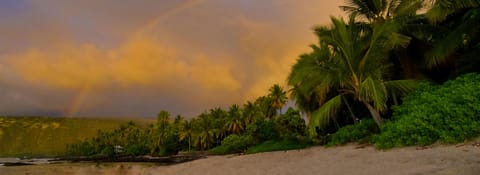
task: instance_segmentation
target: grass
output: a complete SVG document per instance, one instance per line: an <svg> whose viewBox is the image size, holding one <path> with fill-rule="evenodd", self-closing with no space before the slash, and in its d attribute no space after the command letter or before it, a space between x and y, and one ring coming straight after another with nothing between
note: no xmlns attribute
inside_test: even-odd
<svg viewBox="0 0 480 175"><path fill-rule="evenodd" d="M302 142L290 140L282 140L278 141L270 140L258 145L249 148L247 151L248 154L252 154L257 153L264 152L279 151L284 150L303 149L312 146L312 144L307 142Z"/></svg>
<svg viewBox="0 0 480 175"><path fill-rule="evenodd" d="M97 118L64 118L42 117L0 117L0 157L21 157L25 156L30 157L57 156L65 153L66 145L81 140L95 136L98 130L112 130L122 124L131 120L132 119L118 118L105 118L101 119ZM145 124L151 121L144 119L134 119L133 121L137 123Z"/></svg>

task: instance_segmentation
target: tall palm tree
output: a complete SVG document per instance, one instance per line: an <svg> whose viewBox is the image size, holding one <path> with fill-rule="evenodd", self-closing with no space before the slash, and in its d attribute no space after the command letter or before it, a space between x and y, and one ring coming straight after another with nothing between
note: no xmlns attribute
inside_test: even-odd
<svg viewBox="0 0 480 175"><path fill-rule="evenodd" d="M187 120L182 120L184 121L180 122L179 135L179 139L182 140L188 139L189 149L190 152L191 150L192 140L193 138L194 130L192 122Z"/></svg>
<svg viewBox="0 0 480 175"><path fill-rule="evenodd" d="M214 144L217 131L212 127L212 121L208 114L207 113L203 113L198 117L199 121L199 124L200 130L198 134L197 144L198 144L201 150L205 150L208 149Z"/></svg>
<svg viewBox="0 0 480 175"><path fill-rule="evenodd" d="M155 128L156 126L157 134L158 134L156 137L155 149L158 151L163 144L168 135L168 131L170 119L170 115L169 112L163 110L161 111L160 111L157 117L157 122Z"/></svg>
<svg viewBox="0 0 480 175"><path fill-rule="evenodd" d="M269 89L269 93L268 95L271 99L272 107L276 110L275 112L279 111L280 115L281 114L283 105L287 102L288 98L283 88L277 84L275 84Z"/></svg>
<svg viewBox="0 0 480 175"><path fill-rule="evenodd" d="M262 97L258 97L255 101L254 104L258 106L259 112L260 110L261 115L268 119L272 119L276 114L275 108L273 108L272 103L272 98L268 96L260 96Z"/></svg>
<svg viewBox="0 0 480 175"><path fill-rule="evenodd" d="M239 134L245 129L243 120L242 116L242 112L239 106L235 104L231 106L230 107L228 113L228 120L225 124L226 131L233 134Z"/></svg>
<svg viewBox="0 0 480 175"><path fill-rule="evenodd" d="M329 27L319 27L315 29L316 33L320 40L320 47L313 46L314 52L309 55L305 55L302 57L317 57L316 60L306 60L312 62L304 69L294 68L290 76L295 81L289 81L291 86L304 88L302 94L314 93L317 95L320 107L312 115L310 123L312 127L323 126L334 116L345 101L346 97L350 97L362 103L368 110L379 127L383 123L383 119L380 113L386 110L386 103L389 95L396 94L401 94L413 90L416 83L412 80L390 80L388 76L390 66L388 63L388 54L391 49L399 45L408 43L408 39L402 38L396 38L395 34L399 27L388 20L381 23L373 24L373 28L367 28L357 24L354 17L351 17L347 24L343 19L332 18L332 25ZM309 75L305 70L315 70ZM300 73L294 71L304 71Z"/></svg>
<svg viewBox="0 0 480 175"><path fill-rule="evenodd" d="M244 122L246 126L248 125L256 122L258 114L257 106L252 102L250 101L246 101L248 102L244 104L243 109L243 114Z"/></svg>
<svg viewBox="0 0 480 175"><path fill-rule="evenodd" d="M215 107L215 108L209 110L209 115L212 119L212 127L216 132L216 138L218 142L218 140L222 140L228 135L225 125L229 119L228 120L228 115L226 111L225 111L219 107Z"/></svg>

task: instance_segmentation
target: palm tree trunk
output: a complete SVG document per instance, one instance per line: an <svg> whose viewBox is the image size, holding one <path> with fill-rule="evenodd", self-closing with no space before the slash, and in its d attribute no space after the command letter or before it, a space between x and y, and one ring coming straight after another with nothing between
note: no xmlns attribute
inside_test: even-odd
<svg viewBox="0 0 480 175"><path fill-rule="evenodd" d="M415 66L412 62L411 58L409 57L406 49L405 48L398 50L400 64L402 69L403 69L404 75L406 79L415 79L417 74L417 73L414 66Z"/></svg>
<svg viewBox="0 0 480 175"><path fill-rule="evenodd" d="M397 106L398 106L398 102L396 94L392 93L394 105Z"/></svg>
<svg viewBox="0 0 480 175"><path fill-rule="evenodd" d="M347 100L344 96L342 96L343 100L344 100L348 110L354 123L355 124L356 124L358 120L353 112L353 111L350 106L350 105Z"/></svg>
<svg viewBox="0 0 480 175"><path fill-rule="evenodd" d="M335 116L333 119L335 124L338 130L339 128L340 130L340 126Z"/></svg>
<svg viewBox="0 0 480 175"><path fill-rule="evenodd" d="M189 145L189 152L191 152L191 138L190 136L188 141Z"/></svg>
<svg viewBox="0 0 480 175"><path fill-rule="evenodd" d="M383 124L383 120L381 116L377 110L371 105L367 102L362 101L368 109L376 123L379 127Z"/></svg>

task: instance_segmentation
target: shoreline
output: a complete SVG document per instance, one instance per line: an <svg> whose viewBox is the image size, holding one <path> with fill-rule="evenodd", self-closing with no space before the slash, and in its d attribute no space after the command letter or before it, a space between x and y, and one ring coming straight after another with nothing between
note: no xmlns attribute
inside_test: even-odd
<svg viewBox="0 0 480 175"><path fill-rule="evenodd" d="M219 156L215 155L193 161L165 166L147 163L126 163L122 162L112 163L101 163L97 164L93 162L52 164L9 167L0 167L0 171L13 175L30 173L35 174L120 174L135 175L139 174L154 175L180 174L185 175L220 174L233 175L248 174L252 175L259 174L275 174L279 175L302 174L376 174L458 174L474 175L480 174L480 148L477 141L453 145L436 145L425 147L413 147L397 148L386 150L378 150L370 146L352 144L327 148L319 146L296 150L269 152L242 155L236 154Z"/></svg>

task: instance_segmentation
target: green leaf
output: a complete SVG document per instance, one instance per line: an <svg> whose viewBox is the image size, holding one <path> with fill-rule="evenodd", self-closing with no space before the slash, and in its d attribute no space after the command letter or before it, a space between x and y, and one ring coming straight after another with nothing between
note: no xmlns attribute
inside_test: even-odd
<svg viewBox="0 0 480 175"><path fill-rule="evenodd" d="M386 109L387 93L386 89L382 82L378 80L375 80L370 77L367 77L361 84L359 98L364 101L367 102L373 102L374 106L377 110L382 111Z"/></svg>
<svg viewBox="0 0 480 175"><path fill-rule="evenodd" d="M329 122L330 118L331 118L336 115L336 114L340 108L342 103L342 95L337 95L329 100L325 103L316 111L312 114L312 117L310 123L310 129L314 129L311 131L315 132L315 127L325 127Z"/></svg>

